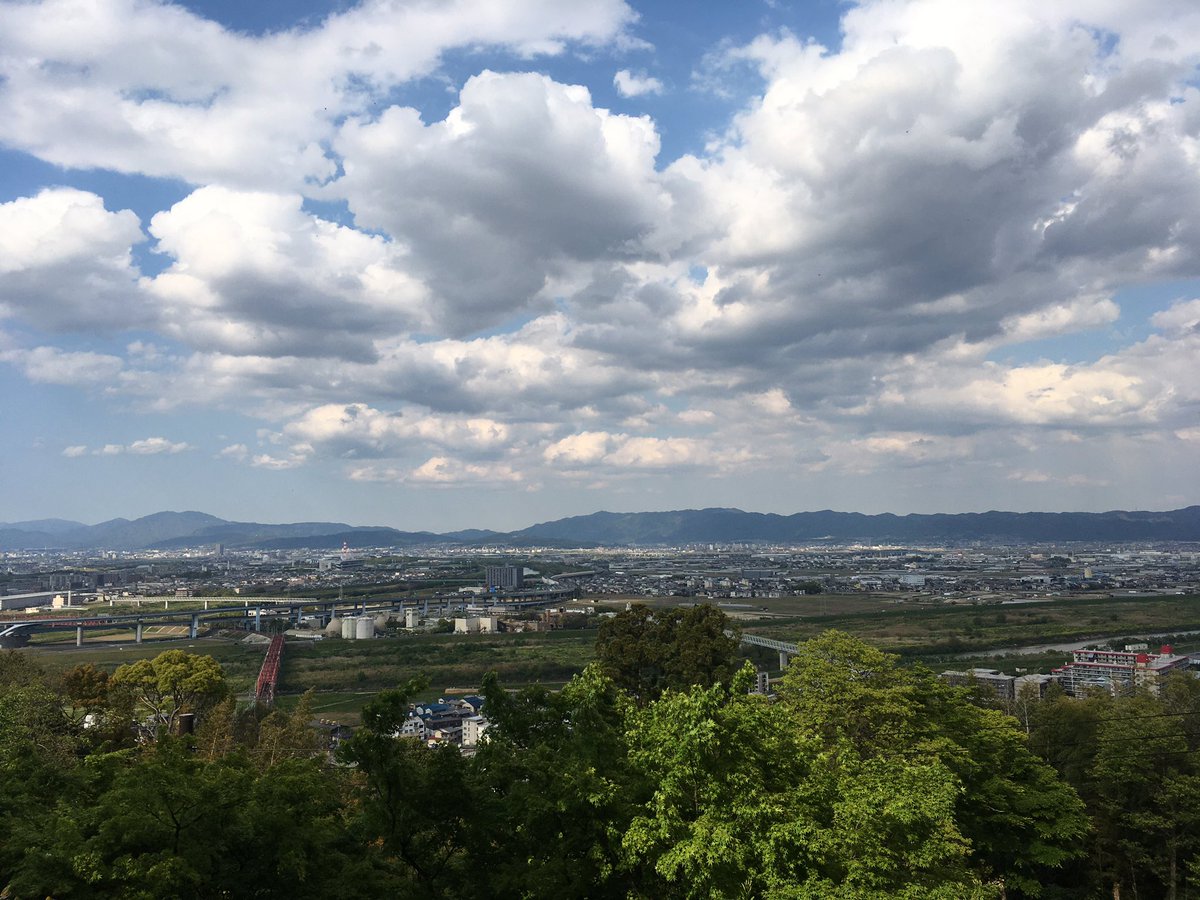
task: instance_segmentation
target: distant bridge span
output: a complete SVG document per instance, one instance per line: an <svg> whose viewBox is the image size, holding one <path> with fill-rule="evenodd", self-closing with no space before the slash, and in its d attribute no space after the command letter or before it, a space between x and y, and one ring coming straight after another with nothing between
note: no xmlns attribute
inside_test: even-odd
<svg viewBox="0 0 1200 900"><path fill-rule="evenodd" d="M797 643L787 642L751 634L742 633L740 637L740 643L762 647L778 651L781 670L786 669L789 658L799 652ZM726 632L728 636L733 636L732 632Z"/></svg>
<svg viewBox="0 0 1200 900"><path fill-rule="evenodd" d="M433 611L445 615L465 607L467 598L412 598L370 602L365 599L282 597L178 597L140 598L163 603L165 608L112 615L88 612L78 616L55 616L0 618L0 640L22 632L76 628L76 644L81 647L84 629L128 627L135 630L137 644L142 642L143 625L169 623L181 620L190 624L189 639L197 639L201 620L229 620L244 621L252 615L255 631L260 631L263 616L294 618L298 625L304 610L317 610L321 615L330 617L349 612L364 614L418 607L426 617ZM507 600L497 605L509 608L543 606L557 598L562 591L551 591L518 600ZM204 609L169 609L169 601L194 603L204 602ZM215 600L222 605L209 605Z"/></svg>

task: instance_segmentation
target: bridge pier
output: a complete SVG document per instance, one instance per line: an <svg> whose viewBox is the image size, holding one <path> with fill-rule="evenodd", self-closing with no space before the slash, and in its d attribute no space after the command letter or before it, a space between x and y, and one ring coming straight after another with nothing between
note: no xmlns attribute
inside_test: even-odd
<svg viewBox="0 0 1200 900"><path fill-rule="evenodd" d="M784 671L787 669L790 658L790 654L785 651L780 651L779 656L780 666L780 670Z"/></svg>
<svg viewBox="0 0 1200 900"><path fill-rule="evenodd" d="M83 641L83 626L79 625L76 629L76 646L81 648Z"/></svg>
<svg viewBox="0 0 1200 900"><path fill-rule="evenodd" d="M254 627L256 632L261 632L261 624L262 606L256 606L255 611L255 623Z"/></svg>
<svg viewBox="0 0 1200 900"><path fill-rule="evenodd" d="M189 635L190 639L194 640L198 637L199 615L194 613L191 617L191 621Z"/></svg>
<svg viewBox="0 0 1200 900"><path fill-rule="evenodd" d="M140 644L143 642L143 623L139 620L136 624L135 643Z"/></svg>

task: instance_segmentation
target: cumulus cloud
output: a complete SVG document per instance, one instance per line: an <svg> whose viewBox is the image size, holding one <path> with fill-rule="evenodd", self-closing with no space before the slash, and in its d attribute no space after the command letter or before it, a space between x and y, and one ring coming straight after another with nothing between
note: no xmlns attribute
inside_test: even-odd
<svg viewBox="0 0 1200 900"><path fill-rule="evenodd" d="M297 468L308 462L310 455L304 448L293 448L291 452L285 455L281 455L266 453L253 454L250 458L250 464L254 467L268 470L279 471Z"/></svg>
<svg viewBox="0 0 1200 900"><path fill-rule="evenodd" d="M98 384L112 383L124 370L124 362L120 357L87 351L64 351L52 346L42 346L31 349L16 349L0 351L0 361L16 365L31 382L92 387Z"/></svg>
<svg viewBox="0 0 1200 900"><path fill-rule="evenodd" d="M665 88L659 79L649 76L644 73L635 74L625 68L616 72L613 81L615 88L622 97L628 98L651 94L661 94Z"/></svg>
<svg viewBox="0 0 1200 900"><path fill-rule="evenodd" d="M49 331L111 330L155 324L151 309L138 290L137 272L131 261L131 247L144 240L138 217L130 211L109 212L102 198L93 193L69 188L51 188L0 205L0 318L15 317Z"/></svg>
<svg viewBox="0 0 1200 900"><path fill-rule="evenodd" d="M370 482L405 482L420 485L449 487L464 484L487 484L520 482L524 477L509 465L501 463L472 463L446 456L434 456L414 468L406 469L390 466L367 465L350 468L348 476L351 480Z"/></svg>
<svg viewBox="0 0 1200 900"><path fill-rule="evenodd" d="M291 189L330 177L337 169L325 148L339 118L367 109L396 86L433 72L445 52L463 48L500 48L521 57L561 54L569 45L595 46L621 41L635 14L622 0L563 2L556 0L470 0L449 4L364 2L329 16L318 24L256 36L231 31L179 5L121 0L100 4L82 4L69 0L0 5L0 114L5 122L4 142L62 167L99 167L191 181Z"/></svg>
<svg viewBox="0 0 1200 900"><path fill-rule="evenodd" d="M135 441L128 445L127 452L139 455L154 455L163 453L176 454L190 448L186 442L174 442L161 437L151 437Z"/></svg>
<svg viewBox="0 0 1200 900"><path fill-rule="evenodd" d="M177 454L193 448L186 442L176 442L159 436L155 436L133 441L128 444L107 443L90 450L91 455L106 456L116 456L124 454L142 455ZM73 445L64 449L62 455L69 458L78 458L89 454L87 445Z"/></svg>
<svg viewBox="0 0 1200 900"><path fill-rule="evenodd" d="M292 356L374 356L372 336L376 332L402 331L425 325L425 288L402 270L403 250L391 242L301 212L301 197L204 187L152 219L149 230L158 240L158 249L173 256L173 265L146 283L148 292L161 301L166 333L195 347L232 353Z"/></svg>
<svg viewBox="0 0 1200 900"><path fill-rule="evenodd" d="M559 439L545 447L542 454L547 463L572 467L603 466L617 471L707 467L732 467L753 457L745 448L727 445L719 447L709 440L687 437L633 436L621 433L583 432Z"/></svg>
<svg viewBox="0 0 1200 900"><path fill-rule="evenodd" d="M623 41L634 14L625 4L514 0L496 5L363 4L309 27L259 37L233 34L177 6L117 2L84 8L62 28L46 25L68 0L45 0L0 11L0 103L9 143L57 163L181 177L203 185L147 223L161 264L139 274L129 253L145 237L133 212L109 210L95 193L56 188L0 206L0 311L9 329L0 357L35 383L91 385L165 412L193 404L231 408L261 420L267 447L230 443L218 456L273 470L335 460L350 479L427 485L642 477L645 485L664 474L929 472L995 461L1002 487L1102 486L1104 475L1073 465L1061 436L1134 455L1157 433L1181 456L1199 414L1200 300L1182 299L1150 319L1154 333L1131 344L1120 298L1129 286L1200 277L1197 54L1200 10L1166 0L1129 4L867 0L846 10L836 51L782 31L725 50L725 66L752 66L763 86L697 153L663 160L655 121L598 108L589 90L536 73L482 70L464 81L445 116L394 104L395 85L429 72L454 47L502 47L519 58ZM132 328L145 330L121 350L76 342L67 350L27 332ZM1080 360L1027 344L1087 331L1104 335L1110 349ZM613 82L625 97L662 90L656 80L623 68Z"/></svg>
<svg viewBox="0 0 1200 900"><path fill-rule="evenodd" d="M486 418L437 416L412 412L407 415L400 413L386 413L361 403L347 404L330 404L312 409L286 426L284 432L289 438L300 439L311 445L336 448L342 455L384 455L406 446L434 443L449 447L486 449L506 445L510 437L510 428L505 424Z"/></svg>
<svg viewBox="0 0 1200 900"><path fill-rule="evenodd" d="M439 325L453 333L477 330L531 306L547 309L551 298L542 295L549 280L569 275L572 265L638 255L640 238L653 229L671 202L656 180L654 165L660 140L649 118L616 115L593 106L586 87L561 84L537 74L505 74L486 71L467 80L457 106L440 122L424 125L415 110L393 106L374 121L350 120L342 129L334 145L344 159L345 174L329 186L329 194L346 197L359 225L382 229L411 248L415 269L441 300Z"/></svg>
<svg viewBox="0 0 1200 900"><path fill-rule="evenodd" d="M243 462L249 457L250 453L248 446L244 443L236 443L222 448L217 454L219 458L231 459L238 462Z"/></svg>
<svg viewBox="0 0 1200 900"><path fill-rule="evenodd" d="M1073 487L1106 487L1110 485L1110 481L1080 474L1054 474L1038 470L1017 470L1012 472L1007 476L1009 480L1033 484L1048 484L1063 485Z"/></svg>

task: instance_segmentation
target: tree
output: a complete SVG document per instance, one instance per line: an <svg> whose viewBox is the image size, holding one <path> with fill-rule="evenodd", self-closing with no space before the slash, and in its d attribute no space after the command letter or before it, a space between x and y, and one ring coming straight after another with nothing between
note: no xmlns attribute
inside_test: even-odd
<svg viewBox="0 0 1200 900"><path fill-rule="evenodd" d="M836 741L804 725L787 708L746 692L754 673L748 663L730 690L721 685L664 694L660 700L629 714L630 763L656 786L653 796L631 823L623 842L631 863L645 865L659 881L646 883L637 896L686 898L752 896L811 898L844 897L868 900L902 897L949 900L985 896L984 888L967 863L969 847L952 819L959 788L953 776L938 760L904 754L861 755L846 738Z"/></svg>
<svg viewBox="0 0 1200 900"><path fill-rule="evenodd" d="M91 663L86 663L74 667L62 674L60 681L60 688L66 699L73 716L74 721L81 722L90 714L93 718L107 707L109 698L109 674Z"/></svg>
<svg viewBox="0 0 1200 900"><path fill-rule="evenodd" d="M350 825L359 844L376 849L371 861L388 878L390 896L460 897L470 881L463 854L465 820L472 811L466 787L466 762L456 747L445 745L430 749L415 739L397 737L407 715L408 699L425 687L425 682L413 680L399 688L382 692L362 710L362 727L337 750L341 763L356 767L357 808ZM445 803L433 802L434 797L453 798Z"/></svg>
<svg viewBox="0 0 1200 900"><path fill-rule="evenodd" d="M683 689L694 684L708 686L718 683L728 684L737 668L738 639L725 633L734 630L727 616L717 608L707 605L658 611L639 604L603 622L597 638L596 655L604 674L643 704L653 700L668 688Z"/></svg>
<svg viewBox="0 0 1200 900"><path fill-rule="evenodd" d="M260 769L265 771L285 759L313 757L318 751L320 740L318 734L312 726L312 705L314 692L311 688L301 698L294 710L287 713L276 710L271 713L260 723L256 756Z"/></svg>
<svg viewBox="0 0 1200 900"><path fill-rule="evenodd" d="M219 663L211 657L186 653L181 650L168 650L151 659L120 666L111 677L111 685L127 687L139 702L150 709L156 721L169 732L173 730L180 714L186 711L201 713L209 706L223 697L227 691L224 673Z"/></svg>
<svg viewBox="0 0 1200 900"><path fill-rule="evenodd" d="M900 669L897 657L872 648L845 634L831 631L800 646L786 673L780 699L804 732L837 749L840 761L896 766L915 757L942 769L957 788L952 824L970 849L970 862L981 882L999 881L1009 891L1037 896L1041 877L1083 852L1081 844L1089 829L1084 806L1075 791L1030 751L1016 720L996 710L982 709L968 702L969 691L940 684L927 669Z"/></svg>
<svg viewBox="0 0 1200 900"><path fill-rule="evenodd" d="M489 873L488 884L491 895L555 899L625 897L635 881L622 868L621 837L638 804L649 797L648 786L629 765L624 737L623 708L629 703L593 663L557 693L535 686L512 695L502 689L493 675L484 680L485 710L491 724L486 739L474 758L469 778L475 813L468 819L468 847L473 865Z"/></svg>
<svg viewBox="0 0 1200 900"><path fill-rule="evenodd" d="M145 753L98 754L73 783L74 791L43 805L47 812L15 837L27 851L16 861L7 884L11 897L119 897L152 900L159 897L200 898L216 897L319 898L341 895L350 852L340 806L337 780L309 761L287 760L262 777L247 756L235 753L209 764L203 761L182 741L165 737Z"/></svg>

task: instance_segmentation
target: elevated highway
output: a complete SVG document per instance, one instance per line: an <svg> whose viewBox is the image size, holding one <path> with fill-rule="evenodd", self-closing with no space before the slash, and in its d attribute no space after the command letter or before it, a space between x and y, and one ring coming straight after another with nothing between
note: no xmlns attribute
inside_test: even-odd
<svg viewBox="0 0 1200 900"><path fill-rule="evenodd" d="M798 653L798 644L791 642L787 642L755 635L742 633L740 637L740 643L749 645L762 647L778 651L781 670L786 669L790 657Z"/></svg>
<svg viewBox="0 0 1200 900"><path fill-rule="evenodd" d="M365 600L317 599L298 597L256 597L235 599L228 597L178 597L143 598L147 602L163 603L163 609L143 609L130 613L106 614L88 611L75 615L31 616L32 615L0 617L0 641L21 634L75 628L77 646L82 646L84 630L93 629L132 629L137 643L142 643L144 625L188 623L190 640L197 638L201 622L226 620L246 624L252 619L254 631L261 631L263 619L290 618L298 624L306 611L326 621L338 615L362 615L380 612L402 611L407 608L420 609L422 616L437 615L447 616L464 609L468 601L464 598L422 598L418 601L395 599L371 603ZM546 605L561 596L561 591L551 591L519 600L509 600L495 605L512 608ZM202 608L170 609L170 602L195 604L204 603Z"/></svg>

